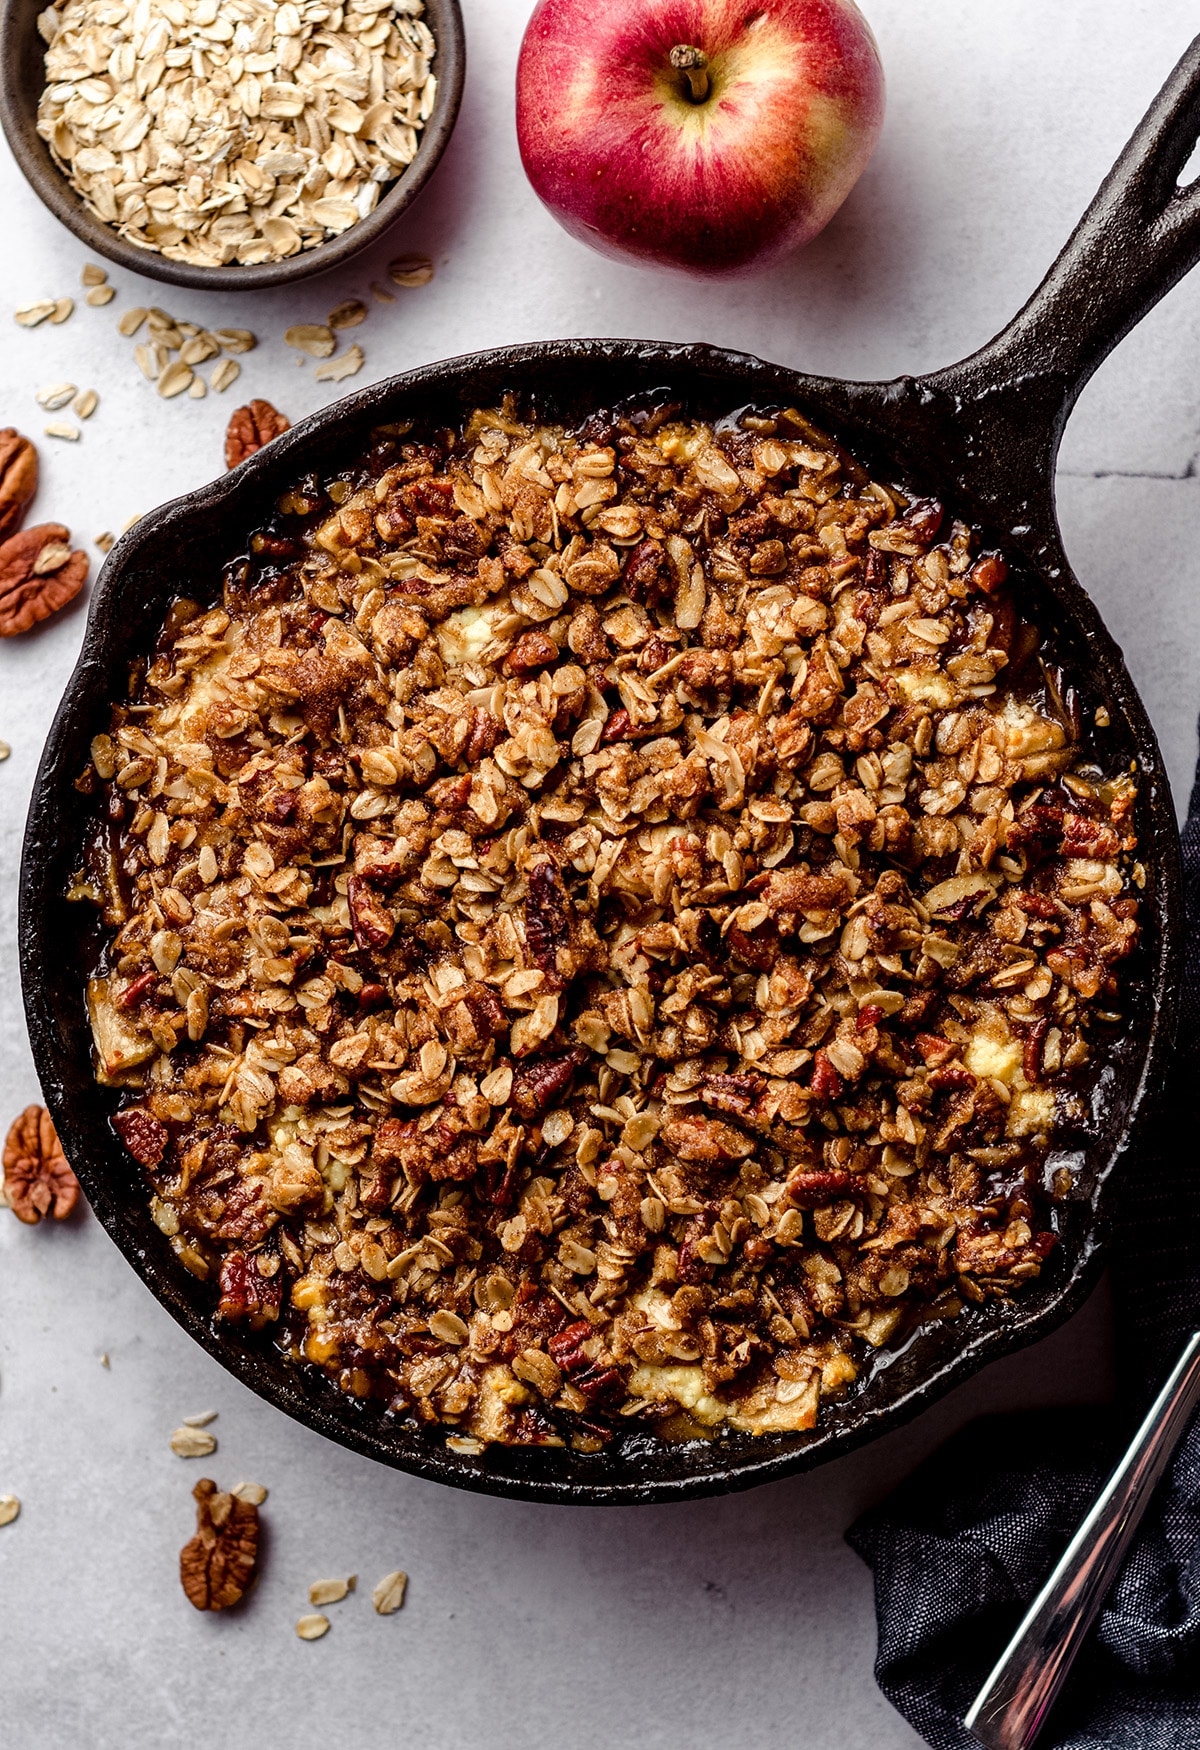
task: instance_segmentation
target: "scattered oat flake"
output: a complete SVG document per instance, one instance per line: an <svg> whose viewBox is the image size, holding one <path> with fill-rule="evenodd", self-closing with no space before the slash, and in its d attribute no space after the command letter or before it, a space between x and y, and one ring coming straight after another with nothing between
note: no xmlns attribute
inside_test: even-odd
<svg viewBox="0 0 1200 1750"><path fill-rule="evenodd" d="M372 281L370 288L376 299L381 302L390 303L397 301L395 294L376 281Z"/></svg>
<svg viewBox="0 0 1200 1750"><path fill-rule="evenodd" d="M206 1411L183 1417L183 1426L192 1428L203 1428L216 1419L219 1413L215 1410L206 1410Z"/></svg>
<svg viewBox="0 0 1200 1750"><path fill-rule="evenodd" d="M113 533L109 531L105 531L95 538L95 544L103 553L107 554L111 549L115 543L116 538Z"/></svg>
<svg viewBox="0 0 1200 1750"><path fill-rule="evenodd" d="M69 383L60 383L38 391L36 397L38 404L48 411L56 411L67 405L77 393L76 385Z"/></svg>
<svg viewBox="0 0 1200 1750"><path fill-rule="evenodd" d="M19 325L29 328L37 326L54 314L56 307L55 300L37 302L18 308L14 318Z"/></svg>
<svg viewBox="0 0 1200 1750"><path fill-rule="evenodd" d="M71 423L63 421L50 421L43 427L45 435L72 442L78 441L81 435L79 428Z"/></svg>
<svg viewBox="0 0 1200 1750"><path fill-rule="evenodd" d="M388 275L395 284L409 288L420 287L430 282L434 276L435 268L432 259L425 255L417 253L398 257L389 264Z"/></svg>
<svg viewBox="0 0 1200 1750"><path fill-rule="evenodd" d="M11 1494L0 1494L0 1526L10 1524L18 1517L20 1510L20 1503L19 1498Z"/></svg>
<svg viewBox="0 0 1200 1750"><path fill-rule="evenodd" d="M85 301L89 306L100 307L108 304L115 295L115 288L110 285L102 284L94 287L85 294Z"/></svg>
<svg viewBox="0 0 1200 1750"><path fill-rule="evenodd" d="M173 1432L170 1438L170 1444L173 1451L182 1458L191 1458L208 1456L216 1450L217 1438L205 1429L192 1427L185 1424Z"/></svg>
<svg viewBox="0 0 1200 1750"><path fill-rule="evenodd" d="M217 328L212 332L224 350L229 353L245 353L257 347L257 338L250 330L233 328Z"/></svg>
<svg viewBox="0 0 1200 1750"><path fill-rule="evenodd" d="M0 739L0 764L11 756L12 751L11 746L6 742Z"/></svg>
<svg viewBox="0 0 1200 1750"><path fill-rule="evenodd" d="M328 326L332 329L338 330L360 325L368 314L366 305L359 299L348 299L338 305L330 313L327 319Z"/></svg>
<svg viewBox="0 0 1200 1750"><path fill-rule="evenodd" d="M55 325L63 323L70 317L74 310L74 300L69 297L62 297L55 301L54 307L50 314L49 320Z"/></svg>
<svg viewBox="0 0 1200 1750"><path fill-rule="evenodd" d="M123 312L118 322L118 331L125 337L131 337L135 334L145 321L149 312L145 307L135 307Z"/></svg>
<svg viewBox="0 0 1200 1750"><path fill-rule="evenodd" d="M158 378L157 385L158 393L164 398L173 398L188 388L192 382L194 374L191 368L180 361L176 361L166 367Z"/></svg>
<svg viewBox="0 0 1200 1750"><path fill-rule="evenodd" d="M193 379L187 391L189 398L198 400L204 398L207 392L207 386L203 378L197 375Z"/></svg>
<svg viewBox="0 0 1200 1750"><path fill-rule="evenodd" d="M136 513L128 519L122 527L121 533L123 534L133 528L142 518L143 513Z"/></svg>
<svg viewBox="0 0 1200 1750"><path fill-rule="evenodd" d="M345 353L338 357L329 359L316 367L314 375L317 381L339 381L358 373L366 360L361 347L356 343Z"/></svg>
<svg viewBox="0 0 1200 1750"><path fill-rule="evenodd" d="M81 272L81 283L86 287L95 287L103 285L107 280L107 270L95 263L86 263Z"/></svg>
<svg viewBox="0 0 1200 1750"><path fill-rule="evenodd" d="M267 1499L268 1491L262 1484L246 1481L237 1483L230 1492L238 1498L253 1505L260 1505Z"/></svg>
<svg viewBox="0 0 1200 1750"><path fill-rule="evenodd" d="M183 362L194 366L218 355L221 349L215 337L206 331L202 331L185 339L179 353Z"/></svg>
<svg viewBox="0 0 1200 1750"><path fill-rule="evenodd" d="M404 1602L408 1578L404 1571L396 1570L384 1576L375 1586L372 1593L372 1599L375 1611L381 1615L389 1615L400 1609Z"/></svg>
<svg viewBox="0 0 1200 1750"><path fill-rule="evenodd" d="M318 324L297 324L286 329L284 337L286 344L315 358L324 359L329 357L334 351L337 342L330 326Z"/></svg>
<svg viewBox="0 0 1200 1750"><path fill-rule="evenodd" d="M221 360L211 373L210 384L213 390L219 393L224 391L236 380L240 373L240 367L234 358L226 358Z"/></svg>
<svg viewBox="0 0 1200 1750"><path fill-rule="evenodd" d="M469 1436L449 1436L446 1442L447 1446L452 1450L462 1455L469 1456L480 1456L486 1449L485 1444L476 1438Z"/></svg>
<svg viewBox="0 0 1200 1750"><path fill-rule="evenodd" d="M345 1579L329 1579L314 1581L309 1588L309 1601L315 1606L322 1606L341 1601L353 1590L358 1576L352 1575Z"/></svg>
<svg viewBox="0 0 1200 1750"><path fill-rule="evenodd" d="M322 1638L328 1631L330 1627L329 1619L319 1612L302 1616L296 1623L296 1632L299 1638L306 1641L312 1641Z"/></svg>
<svg viewBox="0 0 1200 1750"><path fill-rule="evenodd" d="M100 1363L106 1370L110 1369L110 1358L107 1352L101 1352L99 1359Z"/></svg>
<svg viewBox="0 0 1200 1750"><path fill-rule="evenodd" d="M73 402L73 410L79 418L84 419L90 418L98 405L99 398L97 392L93 389L88 389L78 393Z"/></svg>

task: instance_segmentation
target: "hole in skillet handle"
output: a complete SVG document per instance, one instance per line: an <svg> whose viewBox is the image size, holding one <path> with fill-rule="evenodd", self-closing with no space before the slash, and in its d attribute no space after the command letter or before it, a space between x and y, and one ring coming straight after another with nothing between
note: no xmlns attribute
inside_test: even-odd
<svg viewBox="0 0 1200 1750"><path fill-rule="evenodd" d="M54 162L37 131L37 107L45 85L44 44L36 25L44 0L0 0L0 124L26 181L50 211L89 249L132 272L175 285L214 291L245 291L298 282L343 265L382 237L417 199L444 153L457 120L465 75L466 46L459 0L425 0L425 19L437 43L432 67L439 81L434 112L420 133L416 157L382 195L372 213L336 237L298 255L254 266L201 267L172 260L130 242L89 210Z"/></svg>

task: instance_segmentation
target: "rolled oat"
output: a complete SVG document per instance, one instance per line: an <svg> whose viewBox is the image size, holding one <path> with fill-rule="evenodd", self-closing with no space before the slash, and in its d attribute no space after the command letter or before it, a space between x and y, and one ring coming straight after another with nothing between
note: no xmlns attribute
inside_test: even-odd
<svg viewBox="0 0 1200 1750"><path fill-rule="evenodd" d="M373 210L382 191L410 164L435 103L434 39L422 19L422 0L348 0L344 7L319 0L135 0L61 0L41 13L37 25L46 44L46 85L39 102L38 131L70 182L94 214L138 246L196 265L254 264L286 258L347 230Z"/></svg>

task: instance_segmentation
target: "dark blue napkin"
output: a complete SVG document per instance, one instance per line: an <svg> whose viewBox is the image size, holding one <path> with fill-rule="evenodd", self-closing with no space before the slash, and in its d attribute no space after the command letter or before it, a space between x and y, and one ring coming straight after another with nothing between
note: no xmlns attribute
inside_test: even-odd
<svg viewBox="0 0 1200 1750"><path fill-rule="evenodd" d="M935 1750L975 1750L960 1721L1031 1601L1077 1527L1191 1332L1200 1327L1200 767L1183 836L1187 916L1179 1041L1163 1116L1121 1185L1112 1258L1117 1315L1120 1397L1113 1409L1043 1412L983 1419L949 1442L892 1495L850 1527L848 1541L874 1571L878 1631L877 1680L884 1694ZM1039 1742L1040 1750L1200 1750L1200 1423L1196 1419L1155 1496L1124 1568Z"/></svg>

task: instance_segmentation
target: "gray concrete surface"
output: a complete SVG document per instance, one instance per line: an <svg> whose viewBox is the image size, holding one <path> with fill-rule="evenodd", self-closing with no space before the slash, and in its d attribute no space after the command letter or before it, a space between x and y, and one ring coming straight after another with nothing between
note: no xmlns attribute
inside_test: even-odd
<svg viewBox="0 0 1200 1750"><path fill-rule="evenodd" d="M911 1750L919 1741L874 1689L870 1576L841 1541L845 1525L961 1423L987 1408L1103 1399L1110 1388L1110 1315L1102 1293L1058 1335L982 1374L908 1428L820 1472L747 1495L668 1509L568 1511L470 1498L388 1472L297 1427L235 1383L172 1324L91 1218L33 1232L0 1214L0 1489L22 1497L21 1518L0 1531L0 1738L9 1750L142 1750L189 1745L287 1750L310 1744L552 1750L766 1750ZM64 379L98 388L103 401L78 447L44 441L38 520L61 519L84 541L221 470L223 426L235 399L263 393L295 419L333 397L282 345L283 329L362 289L399 249L427 249L439 264L433 284L373 310L361 336L368 380L432 358L526 337L613 334L713 340L815 370L866 377L939 366L986 340L1034 287L1196 25L1187 0L988 0L865 0L889 70L890 110L883 143L862 184L822 239L769 276L735 286L696 285L601 261L560 233L526 187L512 134L512 72L529 0L464 0L472 61L460 128L424 200L367 264L293 293L237 298L176 292L116 271L117 301L26 333L3 313L39 296L75 293L85 253L38 204L0 148L0 421L41 432L36 389ZM1102 369L1073 418L1061 460L1060 501L1067 548L1121 643L1155 720L1181 804L1194 762L1200 639L1200 279L1180 287ZM0 735L14 750L0 773L0 1117L38 1097L20 1010L14 928L20 834L38 750L79 643L84 615L73 611L30 637L0 643ZM269 1485L265 1571L249 1606L229 1619L198 1617L178 1590L175 1560L193 1520L188 1490L200 1472ZM162 403L139 375L115 321L133 303L156 303L196 321L252 326L263 340L228 396ZM364 1590L331 1610L332 1633L308 1646L291 1632L313 1578L358 1571ZM167 1437L184 1413L218 1408L219 1453L199 1466L174 1457ZM395 1565L413 1576L406 1609L387 1621L372 1615L369 1585Z"/></svg>

